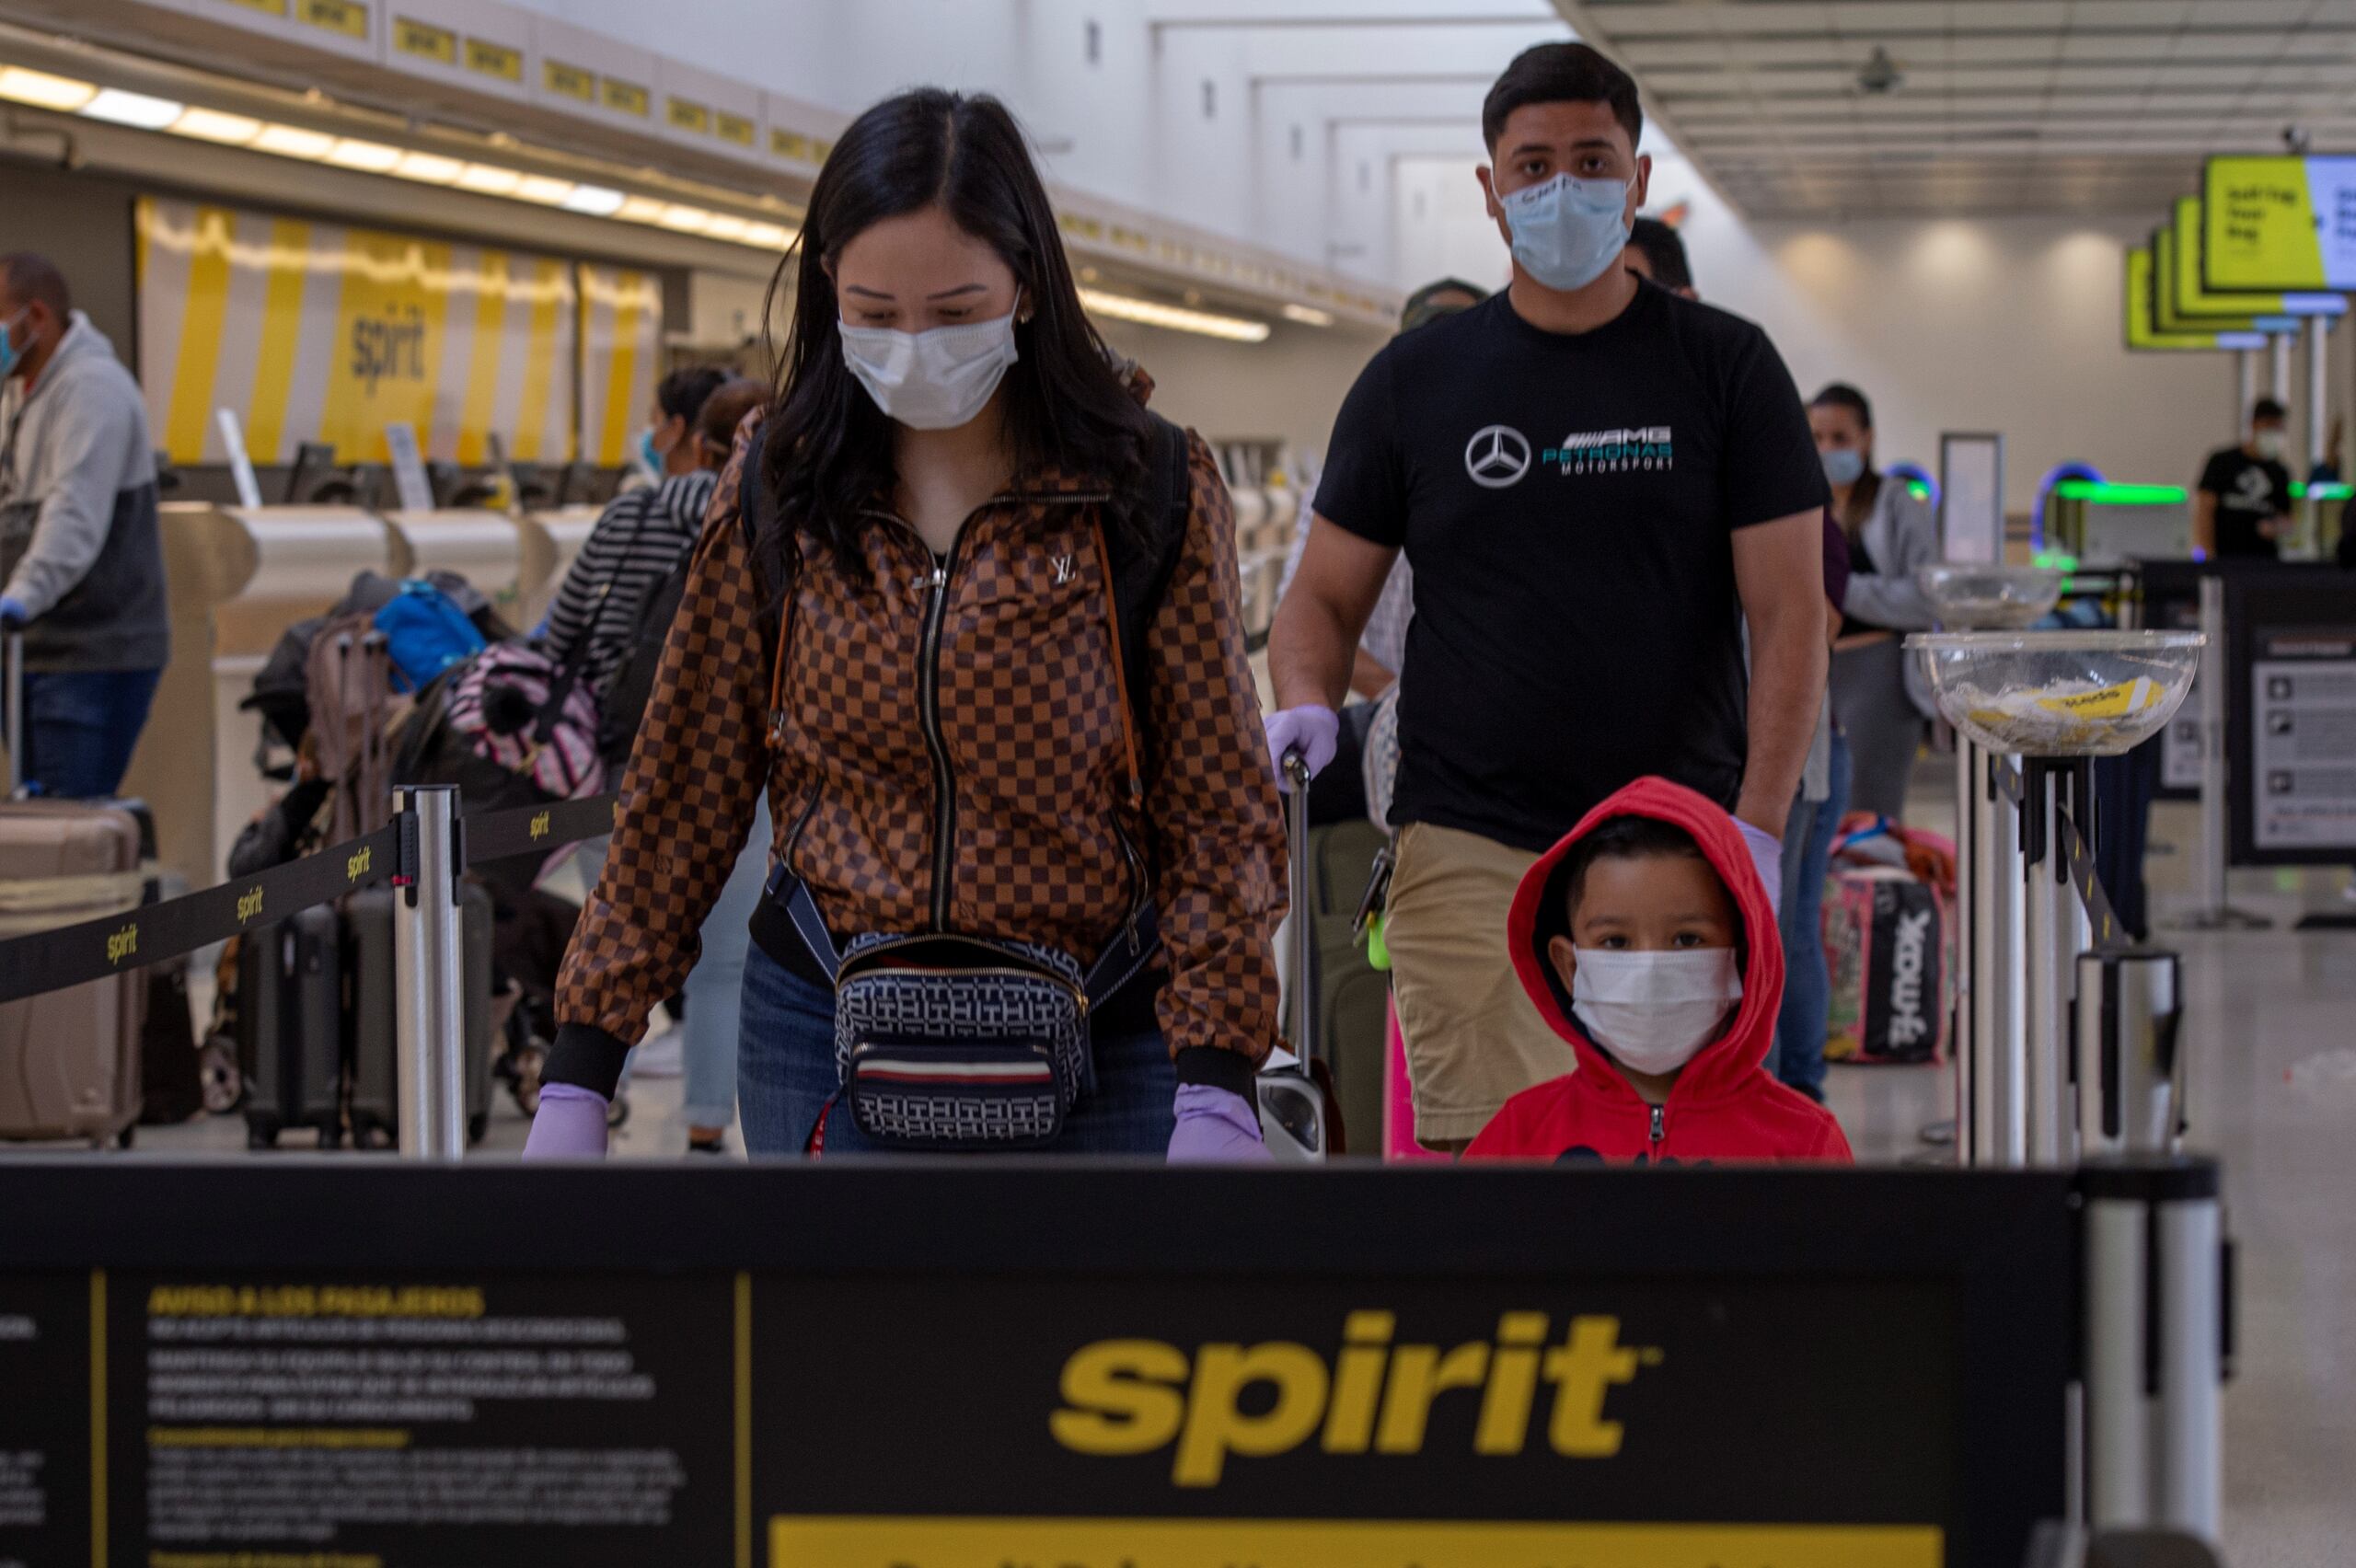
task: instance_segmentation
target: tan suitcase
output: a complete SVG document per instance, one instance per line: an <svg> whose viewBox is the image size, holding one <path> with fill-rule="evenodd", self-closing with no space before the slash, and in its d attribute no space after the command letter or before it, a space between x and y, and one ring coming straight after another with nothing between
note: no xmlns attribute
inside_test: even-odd
<svg viewBox="0 0 2356 1568"><path fill-rule="evenodd" d="M0 1005L0 1138L86 1138L95 1145L117 1138L136 1122L141 1106L140 1036L144 1021L145 976L128 955L122 974ZM128 918L143 901L140 824L131 810L98 803L30 801L0 804L0 940L119 914Z"/></svg>

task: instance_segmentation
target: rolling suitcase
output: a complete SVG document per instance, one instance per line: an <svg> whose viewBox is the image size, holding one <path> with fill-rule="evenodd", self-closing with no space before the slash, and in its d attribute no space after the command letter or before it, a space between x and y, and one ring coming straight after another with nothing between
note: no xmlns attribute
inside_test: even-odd
<svg viewBox="0 0 2356 1568"><path fill-rule="evenodd" d="M1308 824L1309 775L1298 753L1280 759L1293 785L1286 796L1290 917L1286 951L1286 1038L1297 1060L1264 1069L1257 1081L1260 1117L1266 1147L1281 1162L1322 1162L1345 1152L1343 1118L1334 1100L1331 1070L1325 1055L1317 967L1318 926L1311 834Z"/></svg>
<svg viewBox="0 0 2356 1568"><path fill-rule="evenodd" d="M116 975L0 1005L0 1137L32 1139L79 1138L98 1145L128 1135L142 1108L140 1039L145 1010L146 974L133 964ZM121 915L125 959L136 951L135 911L144 899L140 823L135 810L113 803L27 801L0 804L0 939Z"/></svg>
<svg viewBox="0 0 2356 1568"><path fill-rule="evenodd" d="M341 1143L343 1067L341 1026L343 978L341 920L332 905L319 905L248 932L239 945L237 1032L249 1148L271 1148L287 1127L315 1127L323 1148Z"/></svg>
<svg viewBox="0 0 2356 1568"><path fill-rule="evenodd" d="M1358 1130L1357 1153L1371 1156L1379 1153L1370 1135L1383 1124L1388 1027L1389 978L1370 964L1359 933L1360 905L1387 836L1370 823L1357 819L1310 830L1316 983L1319 999L1319 1055L1329 1066L1345 1128Z"/></svg>
<svg viewBox="0 0 2356 1568"><path fill-rule="evenodd" d="M397 1141L398 1134L398 1062L395 1031L394 888L377 886L350 896L345 914L351 998L344 1016L352 1074L351 1121L356 1145ZM464 1064L468 1142L479 1141L487 1124L491 1086L493 907L489 891L471 881L463 886L460 970L465 1004Z"/></svg>

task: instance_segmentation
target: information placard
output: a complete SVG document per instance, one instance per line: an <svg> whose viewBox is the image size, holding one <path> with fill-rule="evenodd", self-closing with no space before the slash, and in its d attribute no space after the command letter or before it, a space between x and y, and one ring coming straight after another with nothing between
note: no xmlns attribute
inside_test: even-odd
<svg viewBox="0 0 2356 1568"><path fill-rule="evenodd" d="M664 1563L783 1568L1199 1568L1616 1563L1701 1568L2017 1568L2032 1523L2062 1509L2075 1269L2071 1177L2065 1171L1171 1171L1144 1168L428 1170L323 1161L252 1167L0 1160L0 1562L99 1568L478 1568Z"/></svg>
<svg viewBox="0 0 2356 1568"><path fill-rule="evenodd" d="M2201 278L2207 287L2221 292L2356 290L2356 156L2215 156L2207 161L2203 177Z"/></svg>
<svg viewBox="0 0 2356 1568"><path fill-rule="evenodd" d="M2212 331L2293 331L2299 325L2297 318L2277 313L2261 315L2251 309L2235 313L2187 316L2176 307L2174 291L2167 283L2180 270L2173 225L2163 225L2154 231L2151 241L2157 284L2151 293L2154 329L2164 337L2173 333ZM2210 296L2229 299L2238 296Z"/></svg>
<svg viewBox="0 0 2356 1568"><path fill-rule="evenodd" d="M2186 197L2177 202L2169 229L2174 237L2172 265L2163 271L2161 293L2180 317L2231 316L2338 317L2346 313L2349 302L2342 294L2286 292L2228 293L2208 289L2201 275L2203 203L2199 197Z"/></svg>
<svg viewBox="0 0 2356 1568"><path fill-rule="evenodd" d="M2125 347L2131 352L2189 352L2264 347L2265 334L2208 331L2162 334L2155 329L2153 298L2156 274L2152 246L2148 243L2127 249L2124 259L2122 297Z"/></svg>
<svg viewBox="0 0 2356 1568"><path fill-rule="evenodd" d="M2328 567L2316 567L2311 583L2293 586L2226 578L2230 692L2235 697L2228 727L2232 850L2235 864L2356 864L2356 582Z"/></svg>

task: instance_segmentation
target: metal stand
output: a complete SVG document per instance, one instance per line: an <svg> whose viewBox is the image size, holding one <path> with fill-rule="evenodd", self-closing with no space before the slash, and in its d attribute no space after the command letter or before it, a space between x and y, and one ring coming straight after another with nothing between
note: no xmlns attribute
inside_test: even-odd
<svg viewBox="0 0 2356 1568"><path fill-rule="evenodd" d="M2321 317L2309 317L2304 326L2308 374L2306 417L2306 467L2309 473L2330 457L2327 448L2328 390L2328 320Z"/></svg>
<svg viewBox="0 0 2356 1568"><path fill-rule="evenodd" d="M2212 573L2200 580L2200 630L2209 639L2199 686L2203 747L2200 796L2200 905L2192 915L2168 923L2175 928L2199 930L2269 928L2270 919L2231 906L2227 901L2228 822L2226 735L2227 696L2223 657L2225 632L2223 580Z"/></svg>
<svg viewBox="0 0 2356 1568"><path fill-rule="evenodd" d="M2085 1201L2085 1455L2087 1525L2094 1529L2165 1528L2214 1542L2221 1516L2220 1389L2226 1360L2223 1250L2217 1168L2212 1162L2177 1159L2086 1166L2078 1176Z"/></svg>
<svg viewBox="0 0 2356 1568"><path fill-rule="evenodd" d="M2080 1150L2084 1158L2173 1153L2177 1147L2182 1123L2181 976L2177 954L2155 948L2082 952L2077 961L2077 999L2073 1014L2073 1038L2078 1094Z"/></svg>
<svg viewBox="0 0 2356 1568"><path fill-rule="evenodd" d="M2257 366L2254 352L2247 349L2235 351L2235 402L2230 427L2238 439L2257 396Z"/></svg>
<svg viewBox="0 0 2356 1568"><path fill-rule="evenodd" d="M2277 401L2288 406L2292 396L2292 346L2290 335L2285 333L2272 336L2269 340L2271 365L2271 394Z"/></svg>
<svg viewBox="0 0 2356 1568"><path fill-rule="evenodd" d="M2021 819L1999 780L2014 768L2010 756L1980 750L1978 778L1970 797L1973 814L1971 858L1977 890L1973 900L1969 982L1975 997L1972 1013L1974 1164L2016 1166L2027 1161L2027 1080L2025 881L2019 870Z"/></svg>
<svg viewBox="0 0 2356 1568"><path fill-rule="evenodd" d="M396 1041L400 1154L404 1159L455 1161L463 1159L467 1135L463 1062L464 999L461 980L461 920L458 882L464 868L457 790L444 785L398 788L393 794L393 811L414 821L414 876L402 884L395 905Z"/></svg>
<svg viewBox="0 0 2356 1568"><path fill-rule="evenodd" d="M1981 897L1975 850L1982 813L1975 809L1983 774L1979 747L1958 730L1956 733L1957 792L1957 891L1954 928L1961 936L1961 962L1958 964L1956 1012L1953 1032L1955 1135L1953 1139L1956 1164L1967 1166L1977 1162L1984 1113L1980 1101L1986 1064L1976 1035L1975 1012L1979 998L1975 959L1979 949L1975 910Z"/></svg>
<svg viewBox="0 0 2356 1568"><path fill-rule="evenodd" d="M2077 955L2091 941L2090 929L2070 881L2064 835L2065 810L2085 820L2085 802L2092 801L2091 765L2085 759L2045 759L2024 758L2021 844L2025 906L2027 1161L2043 1167L2067 1162L2074 1156L2076 1120L2065 1034Z"/></svg>

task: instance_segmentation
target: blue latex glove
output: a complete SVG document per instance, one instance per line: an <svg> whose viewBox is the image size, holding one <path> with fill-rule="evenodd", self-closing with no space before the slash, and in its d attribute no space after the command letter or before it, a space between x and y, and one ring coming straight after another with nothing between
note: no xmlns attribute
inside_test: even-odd
<svg viewBox="0 0 2356 1568"><path fill-rule="evenodd" d="M1783 848L1781 837L1768 834L1738 817L1735 821L1758 874L1762 881L1772 911L1780 918L1780 902L1782 888L1782 859Z"/></svg>
<svg viewBox="0 0 2356 1568"><path fill-rule="evenodd" d="M1303 755L1312 778L1333 761L1338 750L1339 717L1334 709L1319 705L1304 705L1268 715L1264 721L1270 755L1277 766L1279 790L1288 794L1291 785L1283 765L1288 754L1298 751Z"/></svg>
<svg viewBox="0 0 2356 1568"><path fill-rule="evenodd" d="M522 1155L525 1160L601 1159L607 1153L607 1098L575 1084L557 1083L543 1086L537 1109Z"/></svg>
<svg viewBox="0 0 2356 1568"><path fill-rule="evenodd" d="M18 600L10 596L0 596L0 627L11 630L23 627L30 618L24 605Z"/></svg>
<svg viewBox="0 0 2356 1568"><path fill-rule="evenodd" d="M1273 1157L1265 1147L1255 1106L1235 1094L1203 1083L1180 1085L1175 1097L1176 1124L1168 1147L1167 1159L1170 1164L1220 1163L1273 1163Z"/></svg>

